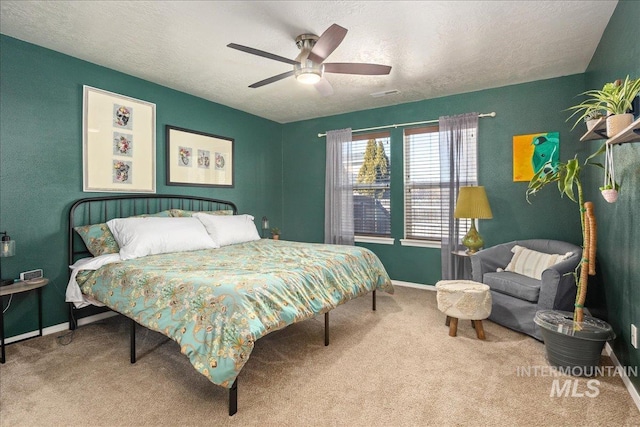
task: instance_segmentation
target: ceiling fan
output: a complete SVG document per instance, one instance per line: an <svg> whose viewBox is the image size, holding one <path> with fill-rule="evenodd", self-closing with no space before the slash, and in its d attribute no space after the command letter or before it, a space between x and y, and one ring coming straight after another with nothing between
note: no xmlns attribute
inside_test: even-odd
<svg viewBox="0 0 640 427"><path fill-rule="evenodd" d="M298 36L295 41L297 46L302 52L293 60L253 48L232 43L227 46L244 52L293 65L292 70L255 83L248 87L256 88L293 76L302 83L313 84L322 95L327 96L333 94L333 89L330 83L323 77L324 73L330 73L364 75L386 75L390 73L392 66L364 63L324 63L325 59L338 47L346 35L348 30L334 23L319 37L313 34L303 34Z"/></svg>

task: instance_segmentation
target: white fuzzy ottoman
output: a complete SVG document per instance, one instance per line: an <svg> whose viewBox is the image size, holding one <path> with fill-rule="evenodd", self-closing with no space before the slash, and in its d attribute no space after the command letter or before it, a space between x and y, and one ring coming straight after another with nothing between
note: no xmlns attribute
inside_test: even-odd
<svg viewBox="0 0 640 427"><path fill-rule="evenodd" d="M450 327L449 335L455 338L457 331L458 319L464 319L471 320L476 332L478 338L484 340L485 336L482 324L482 320L488 318L491 313L492 302L491 295L489 286L474 281L464 280L442 280L436 283L438 309L447 315L445 324Z"/></svg>

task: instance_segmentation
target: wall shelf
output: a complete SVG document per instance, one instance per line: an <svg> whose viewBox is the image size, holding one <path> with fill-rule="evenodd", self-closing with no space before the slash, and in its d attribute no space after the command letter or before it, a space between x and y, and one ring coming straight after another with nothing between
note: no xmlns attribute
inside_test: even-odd
<svg viewBox="0 0 640 427"><path fill-rule="evenodd" d="M580 141L585 141L601 139L606 139L606 144L619 144L633 142L640 142L640 118L637 119L630 125L622 131L613 137L607 139L606 130L606 118L600 118L592 129L586 132L580 139Z"/></svg>
<svg viewBox="0 0 640 427"><path fill-rule="evenodd" d="M580 141L585 141L601 139L607 139L606 128L606 117L602 117L598 119L598 120L591 130L588 130L580 139Z"/></svg>
<svg viewBox="0 0 640 427"><path fill-rule="evenodd" d="M613 137L607 140L607 144L619 144L631 142L640 142L640 118L638 118L630 125L622 131Z"/></svg>

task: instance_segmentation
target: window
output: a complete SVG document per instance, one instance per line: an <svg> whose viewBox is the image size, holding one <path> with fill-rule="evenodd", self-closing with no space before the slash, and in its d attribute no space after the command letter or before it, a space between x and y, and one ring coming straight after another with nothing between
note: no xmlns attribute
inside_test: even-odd
<svg viewBox="0 0 640 427"><path fill-rule="evenodd" d="M405 239L438 242L442 240L442 232L441 207L442 199L448 197L449 191L448 181L441 180L438 126L432 126L405 130L404 134L405 208ZM475 132L470 129L464 136L464 148L461 162L460 176L468 178L459 185L464 186L477 185L477 145ZM471 224L470 219L460 219L460 238L464 237Z"/></svg>
<svg viewBox="0 0 640 427"><path fill-rule="evenodd" d="M352 159L348 167L353 177L354 227L355 235L366 236L390 237L391 221L390 192L390 134L386 132L372 134L354 135L352 143Z"/></svg>

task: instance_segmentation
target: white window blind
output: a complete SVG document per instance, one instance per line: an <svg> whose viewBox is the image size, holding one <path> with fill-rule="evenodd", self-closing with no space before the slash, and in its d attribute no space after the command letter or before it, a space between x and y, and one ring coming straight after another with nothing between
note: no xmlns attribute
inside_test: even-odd
<svg viewBox="0 0 640 427"><path fill-rule="evenodd" d="M447 229L442 229L441 204L443 199L448 199L449 191L449 179L441 180L439 133L438 126L431 126L404 130L405 212L405 239L440 242ZM470 130L464 134L463 150L459 171L461 177L466 177L461 186L477 185L477 139L474 131ZM465 235L470 226L470 219L460 219L460 239Z"/></svg>
<svg viewBox="0 0 640 427"><path fill-rule="evenodd" d="M390 177L391 166L390 161L390 132L380 132L353 136L352 147L352 158L347 167L353 177L354 231L356 235L387 237L391 235Z"/></svg>

